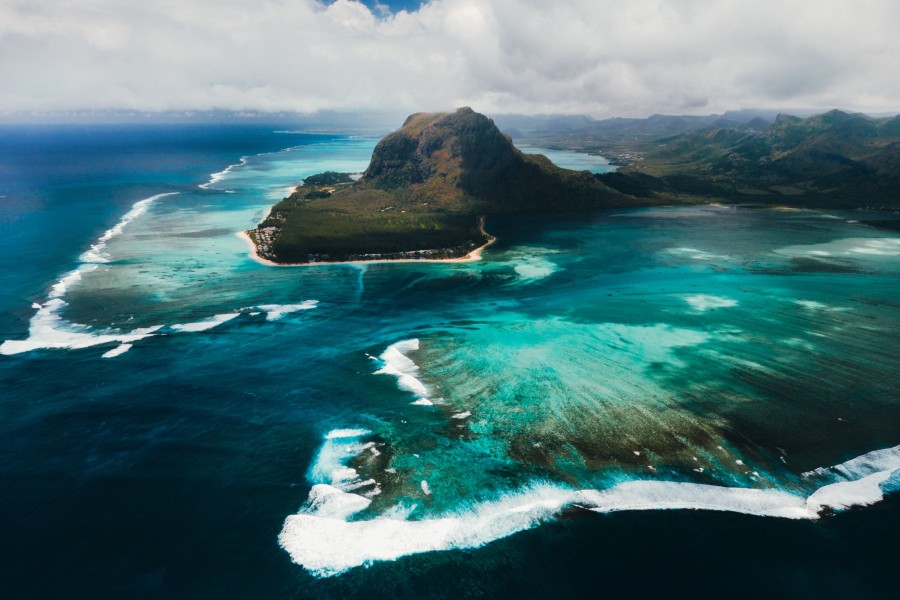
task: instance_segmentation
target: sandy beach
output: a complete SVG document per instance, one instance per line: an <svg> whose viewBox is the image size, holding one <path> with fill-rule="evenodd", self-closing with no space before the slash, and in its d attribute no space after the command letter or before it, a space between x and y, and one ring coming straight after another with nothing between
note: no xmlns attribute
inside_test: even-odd
<svg viewBox="0 0 900 600"><path fill-rule="evenodd" d="M266 266L283 267L305 267L323 265L358 264L397 263L465 263L481 260L483 250L495 242L496 238L485 231L484 224L484 219L482 216L479 220L479 230L489 239L486 243L474 249L463 257L444 259L431 259L427 258L417 259L408 258L400 259L380 259L353 261L330 261L303 263L277 263L259 256L256 246L246 231L236 232L236 236L245 241L249 248L248 254L251 259Z"/></svg>

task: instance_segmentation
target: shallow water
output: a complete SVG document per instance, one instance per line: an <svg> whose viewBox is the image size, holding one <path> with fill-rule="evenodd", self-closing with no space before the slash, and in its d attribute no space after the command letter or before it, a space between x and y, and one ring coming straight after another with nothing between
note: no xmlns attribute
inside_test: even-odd
<svg viewBox="0 0 900 600"><path fill-rule="evenodd" d="M150 150L124 168L111 140L96 133L93 146L67 146L52 136L31 151L67 153L95 169L57 173L50 158L38 177L3 154L16 185L5 191L1 362L5 503L14 589L74 590L76 595L225 596L453 596L528 590L527 582L567 580L559 589L573 593L589 586L577 551L622 553L590 576L612 578L621 593L638 545L627 528L642 530L664 580L683 579L688 559L671 557L677 546L727 545L713 581L725 580L724 555L740 561L772 590L778 581L799 592L839 588L869 595L882 588L868 576L871 565L890 558L890 547L850 560L833 558L864 539L878 546L898 507L889 494L900 482L900 369L891 343L900 319L900 237L855 223L853 214L709 207L613 211L589 215L488 220L488 229L499 238L478 263L385 264L271 268L252 262L236 232L256 224L270 204L306 175L324 170L361 171L375 139L280 135L261 129L253 134L170 133L169 147L144 130ZM817 559L781 556L781 567L759 550L788 540ZM753 538L745 544L722 537L720 525ZM598 551L597 535L608 536L611 544Z"/></svg>

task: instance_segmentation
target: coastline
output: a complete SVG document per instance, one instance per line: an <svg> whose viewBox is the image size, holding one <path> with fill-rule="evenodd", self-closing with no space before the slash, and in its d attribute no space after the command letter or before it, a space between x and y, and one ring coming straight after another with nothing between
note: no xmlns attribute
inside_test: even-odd
<svg viewBox="0 0 900 600"><path fill-rule="evenodd" d="M456 258L439 259L425 258L380 259L349 261L329 261L302 263L278 263L259 256L256 246L246 231L238 231L235 235L246 243L249 248L248 256L253 260L266 266L283 267L306 267L324 265L346 265L392 263L466 263L481 260L483 250L495 242L496 237L488 233L484 228L485 217L481 216L479 220L479 231L488 238L488 242L472 250L464 256Z"/></svg>

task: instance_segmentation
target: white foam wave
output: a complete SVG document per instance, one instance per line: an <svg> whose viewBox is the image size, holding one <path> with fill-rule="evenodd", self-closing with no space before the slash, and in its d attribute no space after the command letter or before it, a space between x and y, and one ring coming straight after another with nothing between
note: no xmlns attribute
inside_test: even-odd
<svg viewBox="0 0 900 600"><path fill-rule="evenodd" d="M102 358L112 358L120 355L125 353L132 348L132 344L124 343L102 354Z"/></svg>
<svg viewBox="0 0 900 600"><path fill-rule="evenodd" d="M377 453L374 442L363 442L361 438L372 433L364 429L338 429L328 432L325 436L325 440L307 474L309 480L315 484L323 484L347 493L366 488L366 496L375 496L381 491L377 481L371 479L361 480L356 470L346 465L348 461L368 450L373 450ZM335 494L334 498L343 498ZM365 508L360 502L355 503Z"/></svg>
<svg viewBox="0 0 900 600"><path fill-rule="evenodd" d="M867 506L881 501L884 495L883 484L900 469L900 446L874 451L860 456L835 466L817 469L803 474L804 477L814 481L835 481L819 488L809 497L809 505L816 510L827 508L842 510L854 506Z"/></svg>
<svg viewBox="0 0 900 600"><path fill-rule="evenodd" d="M285 315L298 311L314 309L318 304L318 300L308 300L297 304L285 304L281 305L275 304L258 305L256 308L267 313L266 319L270 321L278 320Z"/></svg>
<svg viewBox="0 0 900 600"><path fill-rule="evenodd" d="M867 506L883 500L884 492L881 485L891 477L894 470L876 472L859 480L838 482L820 488L809 497L808 502L810 509L818 512L826 508L830 508L834 510L843 510L856 506Z"/></svg>
<svg viewBox="0 0 900 600"><path fill-rule="evenodd" d="M40 349L80 349L114 343L129 344L151 336L163 326L136 329L128 333L111 331L101 332L92 331L88 326L67 323L58 313L67 305L60 297L55 297L42 304L29 322L29 337L24 340L7 340L0 344L0 354L13 355Z"/></svg>
<svg viewBox="0 0 900 600"><path fill-rule="evenodd" d="M416 377L419 367L405 355L405 352L415 351L419 349L419 339L411 339L398 342L388 347L379 357L385 366L375 371L375 374L385 374L395 376L399 387L422 397L428 396L428 388Z"/></svg>
<svg viewBox="0 0 900 600"><path fill-rule="evenodd" d="M900 445L889 448L873 451L834 466L821 468L803 473L803 477L824 477L835 476L849 480L856 479L877 472L888 470L895 470L900 468Z"/></svg>
<svg viewBox="0 0 900 600"><path fill-rule="evenodd" d="M648 481L641 480L622 483L607 490L583 490L579 492L581 502L596 512L610 512L644 510L668 510L683 509L734 512L759 516L770 516L795 519L802 518L817 518L817 514L809 510L803 497L779 490L725 487L682 482Z"/></svg>
<svg viewBox="0 0 900 600"><path fill-rule="evenodd" d="M88 326L66 322L59 314L68 304L62 299L70 287L82 280L82 275L98 268L100 262L109 262L109 257L104 252L108 242L123 232L126 226L146 212L150 205L160 198L177 194L177 192L156 195L137 201L115 226L104 233L81 257L83 264L65 275L52 285L45 303L31 305L37 310L29 322L29 337L24 340L7 340L0 344L0 354L12 355L39 349L77 349L112 343L128 344L151 336L163 326L138 329L130 332L110 331L93 331Z"/></svg>
<svg viewBox="0 0 900 600"><path fill-rule="evenodd" d="M734 512L757 516L793 519L818 519L825 509L841 511L851 507L868 505L880 500L884 493L883 485L900 467L900 446L867 454L842 464L804 474L808 477L845 478L814 489L808 496L777 489L735 488L692 483L641 480L625 482L604 490L573 490L558 485L538 484L488 502L476 504L462 511L414 521L407 518L411 512L389 511L370 519L351 518L371 505L368 499L325 484L314 485L307 502L298 513L286 517L278 542L291 556L293 561L320 577L332 576L375 561L389 561L420 552L473 548L533 527L553 518L565 507L575 505L601 513L642 510L708 510ZM423 479L421 486L426 495L431 490Z"/></svg>
<svg viewBox="0 0 900 600"><path fill-rule="evenodd" d="M318 505L312 508L308 502L299 513L288 517L279 536L280 545L289 552L294 561L320 577L332 576L371 562L392 560L415 553L460 548L473 548L531 527L552 516L571 496L571 492L550 488L536 489L513 498L481 505L466 513L418 521L403 520L393 516L352 522L346 519L359 511L345 514L362 503L344 492L315 485L314 492Z"/></svg>
<svg viewBox="0 0 900 600"><path fill-rule="evenodd" d="M70 286L82 280L82 273L92 271L96 269L98 265L87 265L74 270L65 275L57 282L51 286L51 290L48 294L48 299L57 299L63 297ZM40 309L41 304L32 304L34 308Z"/></svg>
<svg viewBox="0 0 900 600"><path fill-rule="evenodd" d="M29 334L26 340L7 340L0 344L0 354L12 355L40 349L80 349L100 345L119 343L118 347L103 354L105 358L115 357L130 349L132 343L151 336L161 329L162 325L125 332L118 330L97 330L85 325L68 322L62 318L61 312L68 304L62 299L70 288L82 281L83 275L97 269L100 263L109 262L110 258L105 251L108 242L122 233L128 225L147 211L152 203L161 198L177 194L177 192L159 194L137 201L115 226L106 231L80 258L82 263L79 267L67 273L51 286L47 299L42 305L35 302L32 306L36 311L29 323ZM200 322L172 325L169 329L176 332L193 332L206 331L238 316L239 312L220 315ZM264 305L257 308L267 311L267 320L274 320L294 311L311 309L317 307L317 301L309 300L297 304L281 305Z"/></svg>
<svg viewBox="0 0 900 600"><path fill-rule="evenodd" d="M352 438L359 437L372 433L368 430L364 429L335 429L326 434L325 438L329 440L343 438Z"/></svg>
<svg viewBox="0 0 900 600"><path fill-rule="evenodd" d="M178 194L178 192L169 192L155 195L139 201L132 205L132 207L119 221L115 226L108 230L92 245L90 249L81 255L80 260L85 263L106 263L110 261L110 257L104 251L109 241L122 233L127 225L146 212L152 203L161 198Z"/></svg>
<svg viewBox="0 0 900 600"><path fill-rule="evenodd" d="M216 173L211 174L208 182L199 185L198 187L202 189L210 189L212 186L226 178L227 175L236 168L246 165L248 161L248 157L241 157L240 162L230 165L221 171Z"/></svg>
<svg viewBox="0 0 900 600"><path fill-rule="evenodd" d="M227 313L213 316L212 318L202 321L183 324L176 324L169 326L172 330L180 332L199 332L209 330L233 319L237 317L241 313Z"/></svg>

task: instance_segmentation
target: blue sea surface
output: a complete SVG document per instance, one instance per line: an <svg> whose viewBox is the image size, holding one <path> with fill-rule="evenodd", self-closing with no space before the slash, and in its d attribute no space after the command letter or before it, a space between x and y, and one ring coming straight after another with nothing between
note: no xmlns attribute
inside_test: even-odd
<svg viewBox="0 0 900 600"><path fill-rule="evenodd" d="M605 173L614 171L616 167L610 164L608 160L601 155L584 153L568 150L546 148L523 144L518 147L527 154L542 154L559 166L574 170L586 170L592 173Z"/></svg>
<svg viewBox="0 0 900 600"><path fill-rule="evenodd" d="M361 172L377 138L293 133L274 126L5 126L0 129L0 501L3 537L2 586L6 597L440 598L599 595L639 597L891 597L900 512L900 361L893 346L900 321L900 235L861 224L857 212L749 209L711 206L600 211L593 214L489 219L486 228L498 238L480 261L269 267L253 261L237 233L253 226L305 176L325 170ZM579 169L596 158L551 156L560 166Z"/></svg>

